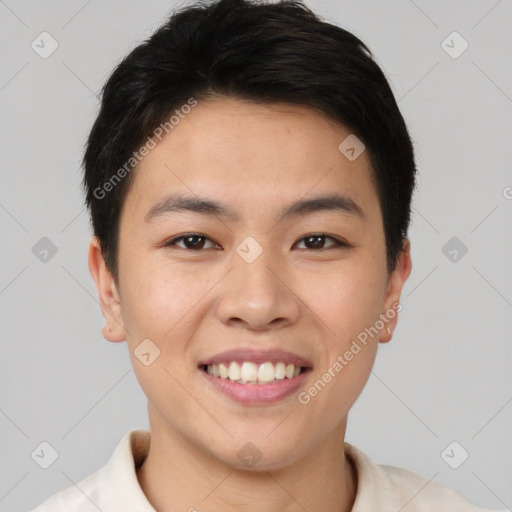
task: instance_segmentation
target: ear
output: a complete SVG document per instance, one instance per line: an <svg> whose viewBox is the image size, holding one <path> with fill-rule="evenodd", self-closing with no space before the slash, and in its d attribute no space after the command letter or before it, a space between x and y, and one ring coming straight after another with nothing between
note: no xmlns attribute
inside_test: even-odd
<svg viewBox="0 0 512 512"><path fill-rule="evenodd" d="M105 324L102 330L104 338L112 342L126 341L126 336L122 319L120 297L113 277L106 265L98 238L94 235L90 240L88 256L88 263L90 272L95 282L97 289L102 312L105 319Z"/></svg>
<svg viewBox="0 0 512 512"><path fill-rule="evenodd" d="M398 309L401 292L404 285L412 270L412 263L410 253L410 243L409 239L405 239L403 243L402 250L399 255L396 267L389 276L388 281L388 285L384 305L384 309L381 316L384 320L385 325L381 331L379 340L382 344L390 341L398 320ZM387 327L392 332L388 332Z"/></svg>

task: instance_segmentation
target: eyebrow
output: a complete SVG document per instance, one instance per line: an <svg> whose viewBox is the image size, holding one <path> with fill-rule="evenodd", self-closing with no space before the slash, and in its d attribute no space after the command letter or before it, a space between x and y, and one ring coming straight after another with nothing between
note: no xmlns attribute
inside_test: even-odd
<svg viewBox="0 0 512 512"><path fill-rule="evenodd" d="M152 207L145 215L144 219L147 223L159 216L174 212L183 212L188 211L204 215L221 217L234 222L240 220L240 216L228 207L212 200L186 196L178 194L174 194L167 197ZM317 197L310 199L301 199L285 207L281 212L279 216L279 221L321 211L337 211L354 217L363 219L366 217L364 211L354 200L347 196L338 194L331 194L326 196Z"/></svg>

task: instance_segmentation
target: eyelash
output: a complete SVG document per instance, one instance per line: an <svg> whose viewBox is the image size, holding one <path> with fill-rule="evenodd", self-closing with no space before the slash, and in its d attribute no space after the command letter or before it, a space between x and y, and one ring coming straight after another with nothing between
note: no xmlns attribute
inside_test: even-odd
<svg viewBox="0 0 512 512"><path fill-rule="evenodd" d="M314 237L318 237L326 239L330 239L335 242L335 245L326 248L316 249L308 249L316 252L323 251L331 248L342 247L350 247L350 245L343 241L329 235L322 233L311 233L299 239L298 241L302 241L308 238ZM207 240L213 241L204 235L200 233L188 233L174 238L162 244L166 247L171 247L179 241L192 237L203 238ZM185 247L181 248L188 251L199 252L204 249L190 249Z"/></svg>

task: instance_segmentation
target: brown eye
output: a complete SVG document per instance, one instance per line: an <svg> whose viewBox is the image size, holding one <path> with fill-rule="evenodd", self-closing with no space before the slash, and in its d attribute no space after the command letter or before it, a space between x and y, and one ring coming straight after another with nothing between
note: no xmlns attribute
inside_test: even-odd
<svg viewBox="0 0 512 512"><path fill-rule="evenodd" d="M349 245L333 237L321 233L319 234L310 234L300 239L299 242L305 241L306 249L318 250L325 249L325 240L328 239L335 243L327 247L336 247L347 246Z"/></svg>
<svg viewBox="0 0 512 512"><path fill-rule="evenodd" d="M166 247L178 245L176 243L183 242L184 247L181 248L192 250L195 251L200 250L205 248L205 241L209 241L213 243L214 246L217 246L210 239L205 236L201 234L195 233L188 234L182 235L171 240L165 244Z"/></svg>

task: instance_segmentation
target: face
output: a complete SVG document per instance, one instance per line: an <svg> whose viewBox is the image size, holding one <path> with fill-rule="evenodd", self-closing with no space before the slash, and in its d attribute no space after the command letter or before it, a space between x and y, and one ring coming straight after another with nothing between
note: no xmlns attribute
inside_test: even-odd
<svg viewBox="0 0 512 512"><path fill-rule="evenodd" d="M119 284L117 288L104 263L96 239L90 240L89 265L99 291L106 323L102 334L110 341L127 341L135 374L149 402L151 428L183 440L204 453L233 467L244 467L237 453L249 440L262 454L259 470L289 466L344 432L348 411L364 387L373 364L379 342L387 342L396 323L400 291L411 270L408 242L393 273L388 274L382 216L366 152L350 161L337 147L352 132L311 109L285 104L257 105L232 99L219 99L199 104L140 162L122 208L119 238ZM278 373L295 358L306 371L291 379L286 376L270 384L239 384L208 374L200 364L222 360L229 369L231 361L254 363L245 365L248 375L255 368L266 376L259 363L272 362ZM195 200L208 201L223 208L181 209L167 198L178 195ZM312 201L327 196L339 196L337 201ZM215 357L227 350L241 351L230 355ZM231 377L240 378L234 366Z"/></svg>

